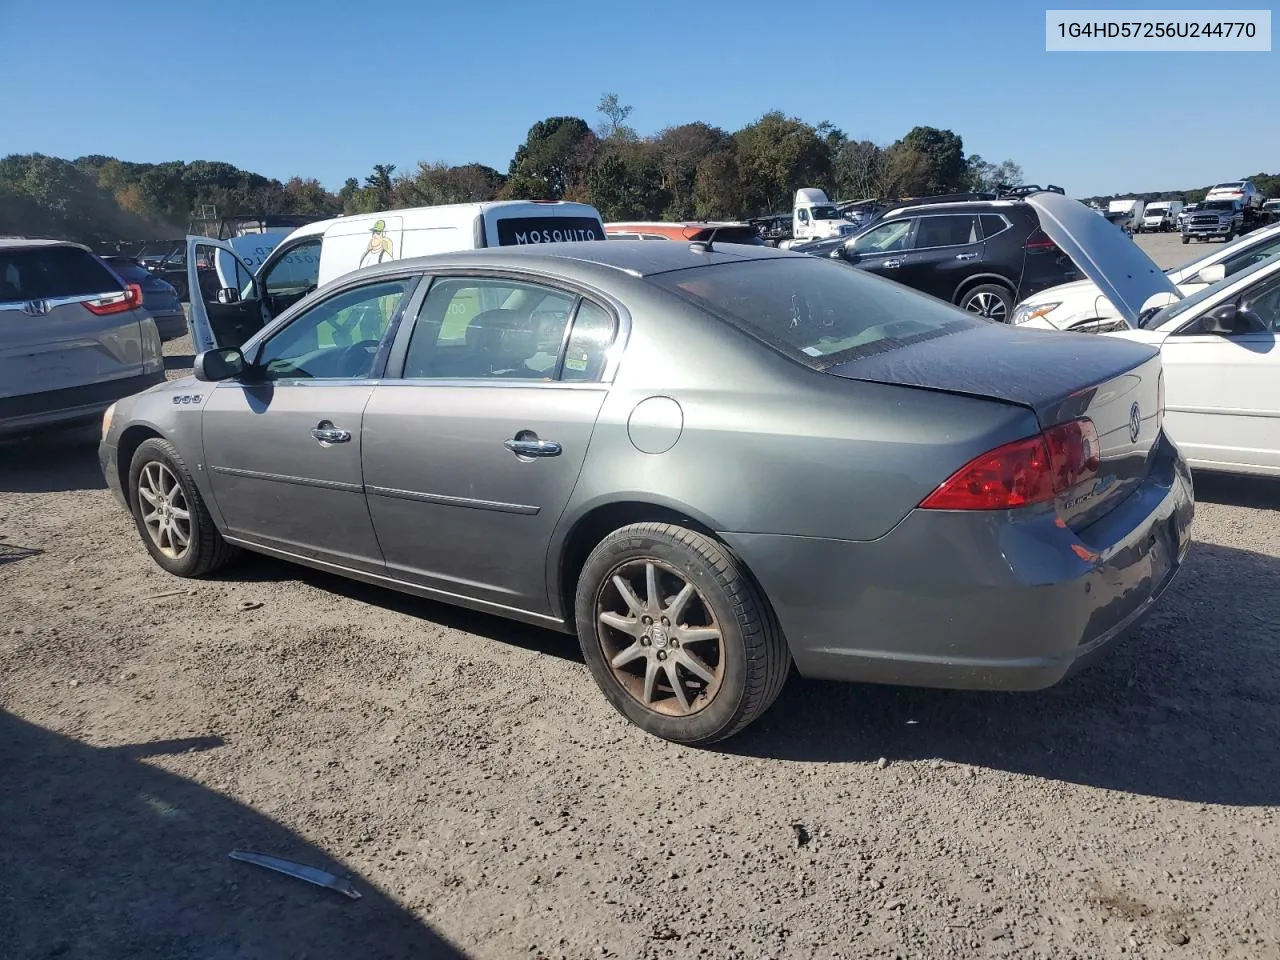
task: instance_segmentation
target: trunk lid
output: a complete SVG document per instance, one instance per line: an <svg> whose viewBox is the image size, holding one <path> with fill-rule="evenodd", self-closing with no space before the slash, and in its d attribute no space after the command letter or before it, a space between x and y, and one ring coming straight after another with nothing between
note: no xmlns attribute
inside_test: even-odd
<svg viewBox="0 0 1280 960"><path fill-rule="evenodd" d="M1019 405L1034 411L1043 429L1078 418L1091 419L1098 434L1100 464L1094 478L1066 491L1058 499L1059 516L1076 530L1107 513L1135 488L1148 473L1150 458L1161 429L1160 391L1161 363L1158 349L1131 341L1016 328L994 323L862 358L829 368L826 372L851 379L924 388Z"/></svg>
<svg viewBox="0 0 1280 960"><path fill-rule="evenodd" d="M1100 289L1130 326L1136 327L1144 304L1156 294L1170 294L1180 299L1179 291L1166 274L1128 237L1104 217L1099 216L1077 201L1053 192L1030 194L1025 200L1037 213L1042 229Z"/></svg>

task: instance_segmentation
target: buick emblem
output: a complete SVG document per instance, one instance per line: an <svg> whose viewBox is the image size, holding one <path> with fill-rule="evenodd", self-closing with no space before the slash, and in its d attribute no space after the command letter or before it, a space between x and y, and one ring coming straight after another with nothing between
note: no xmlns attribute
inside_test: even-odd
<svg viewBox="0 0 1280 960"><path fill-rule="evenodd" d="M1131 442L1136 442L1139 436L1141 429L1141 413L1139 404L1135 401L1131 407L1129 414L1129 433Z"/></svg>
<svg viewBox="0 0 1280 960"><path fill-rule="evenodd" d="M50 312L50 306L47 300L39 299L24 302L22 309L25 314L32 317L45 316Z"/></svg>

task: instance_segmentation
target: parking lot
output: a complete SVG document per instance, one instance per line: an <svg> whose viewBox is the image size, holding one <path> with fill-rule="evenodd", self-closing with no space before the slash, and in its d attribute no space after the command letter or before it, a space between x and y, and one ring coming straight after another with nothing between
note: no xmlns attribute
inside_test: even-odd
<svg viewBox="0 0 1280 960"><path fill-rule="evenodd" d="M599 696L572 638L387 592L265 558L246 557L211 581L177 580L155 567L101 480L93 429L0 446L0 958L331 957L623 958L1096 957L1280 958L1280 483L1197 475L1196 545L1178 582L1141 629L1087 671L1042 694L998 695L792 681L770 713L740 736L710 750L686 749L643 735ZM359 902L227 858L234 848L254 849L352 873ZM1136 240L1164 267L1203 253L1170 233ZM190 341L167 343L171 377L189 371Z"/></svg>

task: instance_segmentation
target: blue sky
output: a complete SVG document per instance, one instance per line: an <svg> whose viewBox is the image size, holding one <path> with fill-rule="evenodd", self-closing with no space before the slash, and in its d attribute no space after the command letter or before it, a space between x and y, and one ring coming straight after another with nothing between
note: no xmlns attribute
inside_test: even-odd
<svg viewBox="0 0 1280 960"><path fill-rule="evenodd" d="M612 90L635 109L631 121L642 133L701 119L733 130L773 108L815 123L828 119L852 136L888 143L919 123L952 129L963 136L966 152L1020 162L1029 181L1062 184L1072 195L1181 188L1280 168L1280 136L1272 103L1280 76L1275 53L1046 53L1043 3L910 0L791 4L755 0L539 2L416 0L295 0L144 2L137 0L0 0L6 96L0 98L0 153L36 151L70 158L95 152L137 161L218 159L282 179L294 174L317 178L332 188L384 161L410 171L419 160L486 163L503 170L532 123L548 115L577 114L595 125L600 94Z"/></svg>

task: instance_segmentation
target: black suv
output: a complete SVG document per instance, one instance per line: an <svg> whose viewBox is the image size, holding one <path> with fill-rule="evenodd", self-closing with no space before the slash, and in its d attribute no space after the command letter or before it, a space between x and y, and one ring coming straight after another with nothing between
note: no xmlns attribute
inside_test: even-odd
<svg viewBox="0 0 1280 960"><path fill-rule="evenodd" d="M893 204L856 235L793 247L801 252L843 260L853 266L887 277L993 320L1007 322L1014 304L1046 288L1081 278L1073 262L1042 232L1036 212L1023 199L957 199L939 197Z"/></svg>

